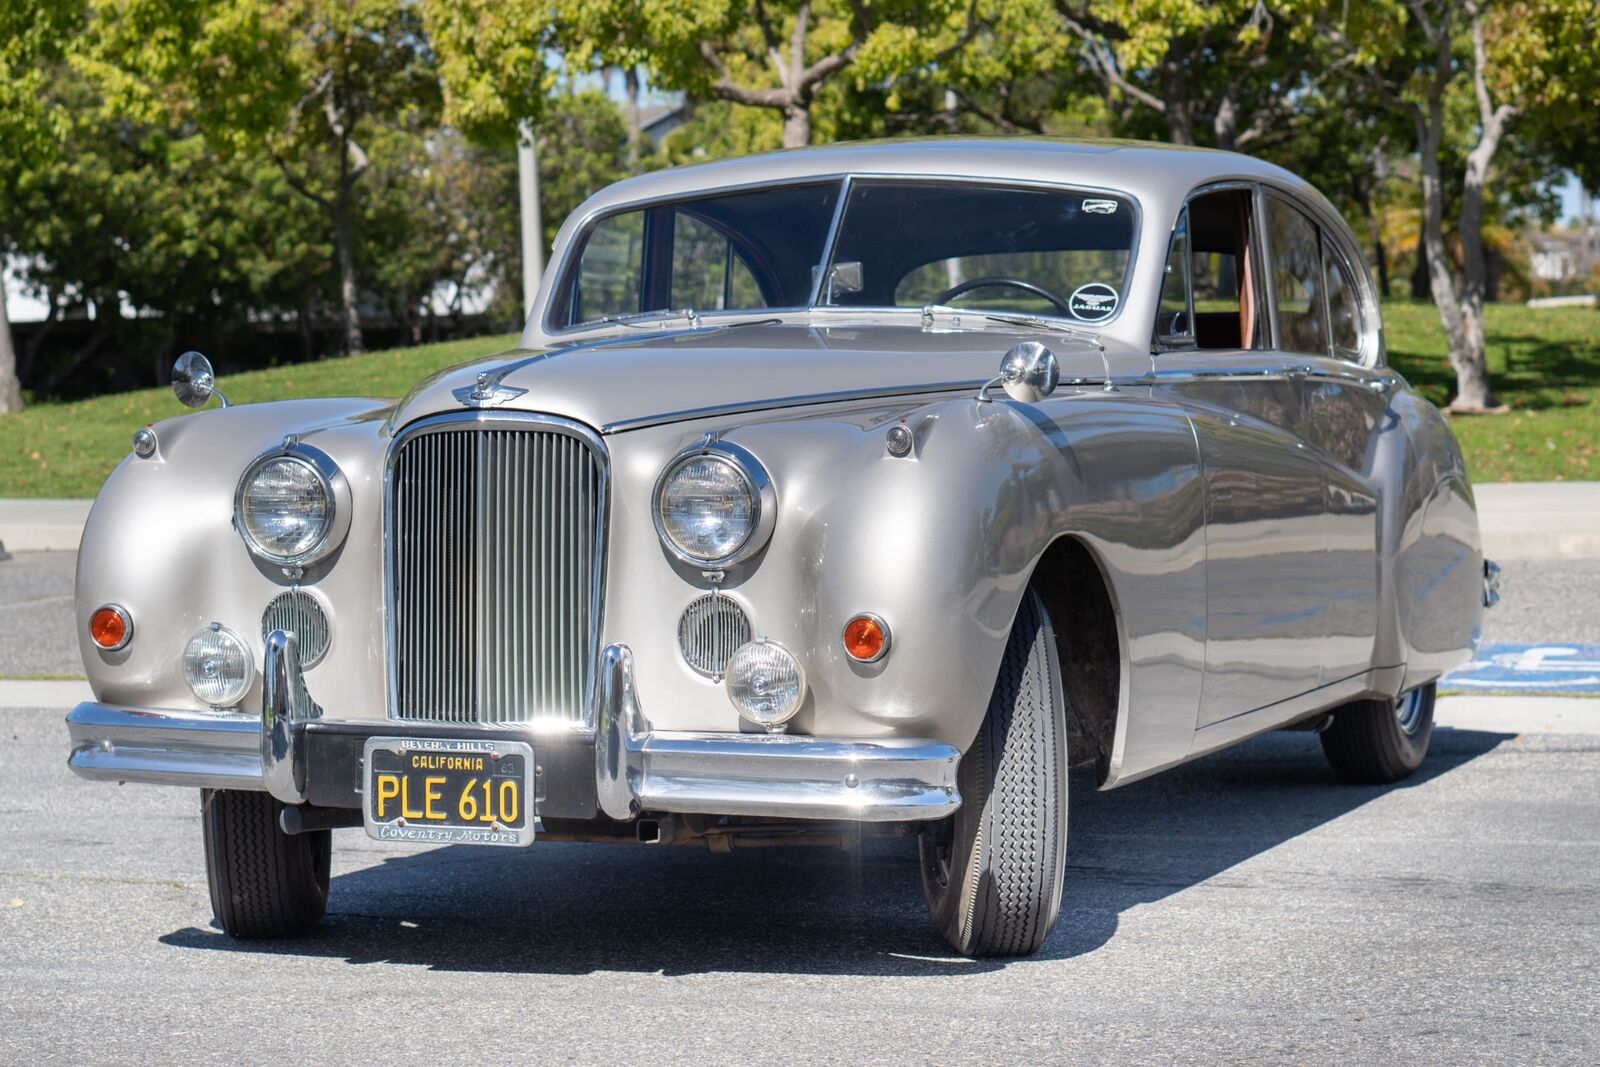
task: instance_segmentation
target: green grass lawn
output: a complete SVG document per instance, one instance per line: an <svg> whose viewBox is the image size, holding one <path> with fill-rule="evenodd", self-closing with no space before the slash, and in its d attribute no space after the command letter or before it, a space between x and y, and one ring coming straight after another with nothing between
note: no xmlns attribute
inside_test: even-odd
<svg viewBox="0 0 1600 1067"><path fill-rule="evenodd" d="M1506 304L1488 308L1489 361L1493 386L1512 412L1496 416L1455 417L1453 422L1475 481L1579 480L1600 478L1600 310L1579 308L1534 310ZM132 430L182 411L163 387L69 403L45 403L0 419L0 497L93 497L106 476L128 451ZM428 372L513 346L514 336L498 336L335 359L225 377L220 383L231 399L240 403L300 397L344 395L400 396ZM1394 303L1384 309L1390 360L1431 401L1443 405L1454 390L1438 315L1431 304Z"/></svg>
<svg viewBox="0 0 1600 1067"><path fill-rule="evenodd" d="M41 403L0 419L0 497L88 498L95 496L105 478L130 450L130 436L138 427L185 412L167 387L97 397L70 403ZM220 377L219 384L231 402L242 403L320 396L361 396L400 397L427 373L515 346L516 335L504 335L394 350Z"/></svg>
<svg viewBox="0 0 1600 1067"><path fill-rule="evenodd" d="M1454 416L1451 420L1474 481L1539 481L1600 479L1600 308L1531 309L1518 305L1490 305L1485 312L1491 386L1511 411L1502 415ZM1436 309L1430 303L1394 303L1384 308L1389 360L1427 398L1442 407L1454 393L1454 379Z"/></svg>

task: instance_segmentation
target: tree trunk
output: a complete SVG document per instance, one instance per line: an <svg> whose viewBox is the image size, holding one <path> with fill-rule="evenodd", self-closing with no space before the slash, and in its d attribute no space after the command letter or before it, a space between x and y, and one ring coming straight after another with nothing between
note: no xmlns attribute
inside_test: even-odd
<svg viewBox="0 0 1600 1067"><path fill-rule="evenodd" d="M1168 123L1171 143L1181 145L1196 145L1193 117L1190 107L1186 71L1175 44L1169 48L1169 52L1161 67L1165 113Z"/></svg>
<svg viewBox="0 0 1600 1067"><path fill-rule="evenodd" d="M805 147L809 144L811 129L811 118L808 107L802 104L790 104L783 108L784 121L783 144L785 148Z"/></svg>
<svg viewBox="0 0 1600 1067"><path fill-rule="evenodd" d="M1444 120L1442 104L1435 99L1422 122L1420 153L1423 200L1422 246L1426 256L1428 280L1446 338L1450 361L1457 377L1457 395L1450 405L1453 410L1484 410L1492 406L1483 352L1481 306L1475 323L1469 323L1465 310L1465 302L1457 295L1444 238L1443 208L1444 190L1438 161ZM1468 218L1463 210L1462 224L1464 232Z"/></svg>
<svg viewBox="0 0 1600 1067"><path fill-rule="evenodd" d="M623 70L626 101L624 109L624 117L627 134L627 166L630 173L637 170L640 157L641 137L641 128L639 98L640 92L640 81L637 67L630 65Z"/></svg>
<svg viewBox="0 0 1600 1067"><path fill-rule="evenodd" d="M1363 184L1358 191L1358 199L1371 237L1374 256L1374 264L1378 279L1378 287L1382 299L1388 299L1391 294L1387 254L1370 190Z"/></svg>
<svg viewBox="0 0 1600 1067"><path fill-rule="evenodd" d="M20 383L16 371L16 358L3 285L3 279L0 279L0 415L22 410L23 402Z"/></svg>
<svg viewBox="0 0 1600 1067"><path fill-rule="evenodd" d="M1460 295L1463 341L1459 354L1453 345L1450 358L1458 376L1458 394L1450 408L1460 411L1483 411L1499 407L1488 382L1483 308L1487 273L1482 237L1483 204L1489 167L1506 127L1515 113L1509 106L1493 107L1487 89L1484 69L1486 61L1481 17L1475 7L1469 7L1474 51L1473 82L1480 113L1479 140L1466 157L1459 227L1463 256L1463 264Z"/></svg>
<svg viewBox="0 0 1600 1067"><path fill-rule="evenodd" d="M335 241L340 280L341 308L345 334L345 348L348 355L360 354L364 349L360 318L358 291L354 264L351 190L346 182L341 181L339 192L334 205Z"/></svg>

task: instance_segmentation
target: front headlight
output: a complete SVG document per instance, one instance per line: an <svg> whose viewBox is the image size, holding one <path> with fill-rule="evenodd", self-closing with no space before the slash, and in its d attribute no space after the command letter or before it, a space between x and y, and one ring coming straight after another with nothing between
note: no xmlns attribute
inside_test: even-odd
<svg viewBox="0 0 1600 1067"><path fill-rule="evenodd" d="M655 492L654 521L664 546L676 557L697 566L724 566L744 560L764 546L775 522L776 500L770 479L759 461L744 448L721 441L710 441L674 459L662 474Z"/></svg>
<svg viewBox="0 0 1600 1067"><path fill-rule="evenodd" d="M348 524L348 492L337 466L324 453L296 443L289 448L264 455L251 464L241 480L236 496L235 525L251 551L263 560L283 566L308 564L321 558L337 547Z"/></svg>
<svg viewBox="0 0 1600 1067"><path fill-rule="evenodd" d="M202 702L215 707L228 707L237 704L247 693L253 679L254 667L251 655L243 640L235 633L216 622L192 635L183 652L182 667L185 680L197 698Z"/></svg>

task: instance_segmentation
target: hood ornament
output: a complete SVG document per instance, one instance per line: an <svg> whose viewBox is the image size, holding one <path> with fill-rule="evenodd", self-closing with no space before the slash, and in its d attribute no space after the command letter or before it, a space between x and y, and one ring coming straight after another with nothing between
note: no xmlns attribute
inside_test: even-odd
<svg viewBox="0 0 1600 1067"><path fill-rule="evenodd" d="M452 391L452 395L465 406L480 409L501 405L526 393L526 389L505 385L501 380L507 371L502 371L497 374L479 373L474 386L458 388Z"/></svg>

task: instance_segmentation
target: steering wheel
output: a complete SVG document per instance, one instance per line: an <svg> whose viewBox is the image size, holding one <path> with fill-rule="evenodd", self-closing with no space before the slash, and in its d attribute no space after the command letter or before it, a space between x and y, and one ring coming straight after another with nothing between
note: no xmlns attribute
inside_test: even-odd
<svg viewBox="0 0 1600 1067"><path fill-rule="evenodd" d="M965 281L945 290L934 297L931 303L944 304L959 296L976 289L994 286L1000 286L1018 289L1047 301L1064 317L1076 318L1071 312L1067 301L1041 286L1025 280L1007 276L987 276Z"/></svg>

